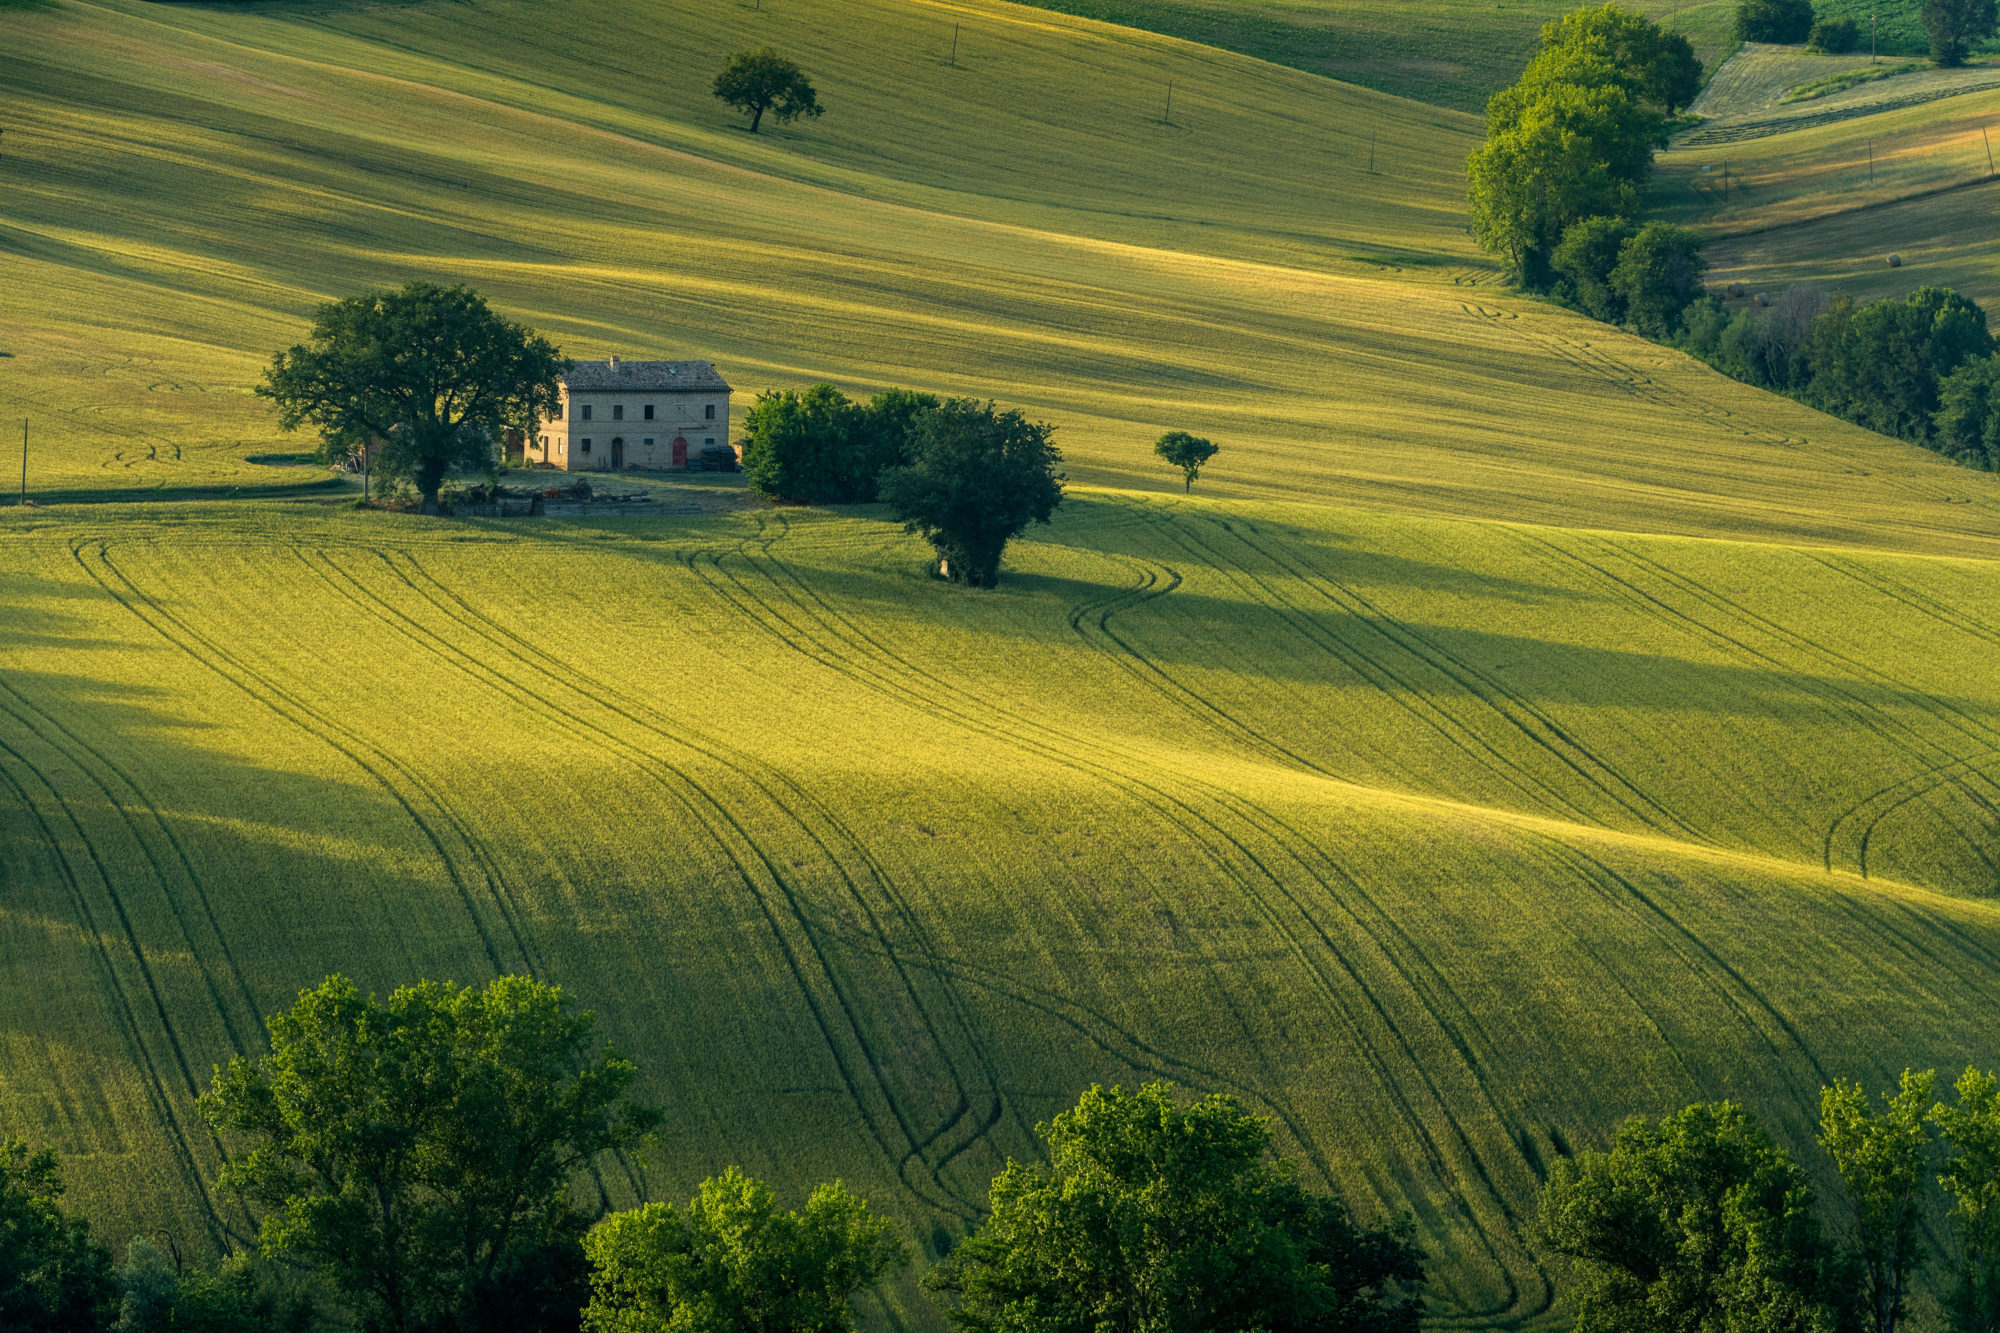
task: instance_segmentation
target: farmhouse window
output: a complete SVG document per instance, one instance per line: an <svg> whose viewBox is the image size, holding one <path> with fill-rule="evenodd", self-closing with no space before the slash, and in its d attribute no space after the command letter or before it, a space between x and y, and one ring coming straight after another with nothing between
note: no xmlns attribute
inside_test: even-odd
<svg viewBox="0 0 2000 1333"><path fill-rule="evenodd" d="M613 420L623 420L623 405L613 405Z"/></svg>
<svg viewBox="0 0 2000 1333"><path fill-rule="evenodd" d="M705 419L714 420L716 413L716 409L713 403L705 405Z"/></svg>
<svg viewBox="0 0 2000 1333"><path fill-rule="evenodd" d="M645 420L651 420L655 419L655 405L649 403L644 405L643 414Z"/></svg>
<svg viewBox="0 0 2000 1333"><path fill-rule="evenodd" d="M591 452L592 442L591 438L585 438L581 440L581 452L587 454Z"/></svg>
<svg viewBox="0 0 2000 1333"><path fill-rule="evenodd" d="M555 407L552 419L557 420L563 419L565 410L565 404L559 400Z"/></svg>
<svg viewBox="0 0 2000 1333"><path fill-rule="evenodd" d="M714 437L704 437L704 446L713 446L716 442Z"/></svg>
<svg viewBox="0 0 2000 1333"><path fill-rule="evenodd" d="M588 404L581 405L581 419L587 421L592 420L592 405Z"/></svg>
<svg viewBox="0 0 2000 1333"><path fill-rule="evenodd" d="M655 442L654 437L646 437L644 440L644 445L649 448L654 446Z"/></svg>

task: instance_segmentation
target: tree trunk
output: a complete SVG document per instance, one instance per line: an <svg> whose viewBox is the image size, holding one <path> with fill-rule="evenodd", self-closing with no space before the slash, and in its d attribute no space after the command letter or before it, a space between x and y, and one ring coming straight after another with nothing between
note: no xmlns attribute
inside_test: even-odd
<svg viewBox="0 0 2000 1333"><path fill-rule="evenodd" d="M750 132L757 133L761 121L761 117L765 109L762 105L753 109L752 120L750 127Z"/></svg>
<svg viewBox="0 0 2000 1333"><path fill-rule="evenodd" d="M425 516L439 516L441 512L438 489L434 488L423 493L421 511Z"/></svg>

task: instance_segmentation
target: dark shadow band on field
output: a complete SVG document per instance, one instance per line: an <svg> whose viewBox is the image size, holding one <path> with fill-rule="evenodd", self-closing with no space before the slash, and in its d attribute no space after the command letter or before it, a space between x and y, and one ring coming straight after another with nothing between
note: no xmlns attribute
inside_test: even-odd
<svg viewBox="0 0 2000 1333"><path fill-rule="evenodd" d="M320 497L349 490L347 483L340 477L328 477L316 481L266 486L217 485L170 487L141 490L126 488L81 488L29 489L29 500L33 506L116 504L148 504L224 500L260 500ZM0 509L18 508L18 504L10 499L0 499Z"/></svg>

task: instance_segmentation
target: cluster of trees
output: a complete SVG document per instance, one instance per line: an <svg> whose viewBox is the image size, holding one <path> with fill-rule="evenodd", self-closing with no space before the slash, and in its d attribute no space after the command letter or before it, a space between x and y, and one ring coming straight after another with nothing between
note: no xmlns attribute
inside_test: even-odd
<svg viewBox="0 0 2000 1333"><path fill-rule="evenodd" d="M1642 15L1607 4L1577 11L1543 27L1541 46L1518 81L1488 101L1486 140L1467 163L1473 231L1484 248L1507 257L1520 283L1534 290L1546 289L1552 276L1551 257L1573 227L1591 218L1635 218L1639 191L1671 121L1699 91L1703 69L1685 36L1667 32Z"/></svg>
<svg viewBox="0 0 2000 1333"><path fill-rule="evenodd" d="M635 1072L557 988L514 976L475 989L427 982L379 1001L336 975L269 1022L271 1052L220 1068L200 1110L232 1151L217 1186L256 1217L256 1249L205 1269L146 1239L134 1239L120 1264L64 1206L55 1156L0 1141L0 1327L11 1333L305 1333L334 1324L377 1333L841 1333L855 1327L854 1300L911 1260L900 1228L839 1182L819 1186L797 1211L736 1168L705 1182L691 1201L610 1212L601 1181L614 1168L636 1182L630 1159L661 1123L661 1113L632 1095ZM1004 1333L1115 1327L1146 1333L1212 1327L1414 1333L1423 1308L1424 1259L1407 1220L1364 1226L1337 1198L1304 1189L1272 1147L1268 1124L1223 1095L1182 1103L1165 1083L1134 1090L1092 1088L1074 1109L1037 1128L1049 1148L1047 1168L1012 1164L992 1183L990 1215L924 1283L959 1328Z"/></svg>
<svg viewBox="0 0 2000 1333"><path fill-rule="evenodd" d="M1949 1261L1941 1305L1952 1333L1988 1333L2000 1325L2000 1083L1992 1075L1968 1068L1949 1103L1934 1100L1935 1073L1905 1073L1897 1089L1874 1104L1860 1085L1839 1080L1822 1091L1819 1140L1842 1186L1838 1220L1827 1224L1806 1171L1741 1108L1729 1103L1691 1106L1654 1124L1637 1118L1622 1126L1610 1151L1586 1151L1555 1166L1542 1190L1533 1239L1558 1270L1577 1330L1729 1329L1736 1333L1894 1333L1908 1319L1915 1283L1934 1258ZM1933 1187L1944 1191L1950 1244L1946 1256L1932 1254L1925 1226Z"/></svg>
<svg viewBox="0 0 2000 1333"><path fill-rule="evenodd" d="M887 390L864 404L850 400L834 386L823 383L804 390L761 393L747 416L744 467L750 486L776 500L797 503L885 503L910 532L920 532L935 549L940 576L977 587L994 587L1005 546L1033 523L1048 523L1062 499L1064 478L1051 424L1030 421L1021 412L968 398L946 398L904 389Z"/></svg>
<svg viewBox="0 0 2000 1333"><path fill-rule="evenodd" d="M1817 289L1797 286L1765 306L1729 312L1718 298L1703 298L1688 309L1680 346L1731 376L1799 399L1869 428L1930 447L1968 466L2000 470L2000 359L1982 307L1950 289L1924 287L1902 300L1883 299L1857 305L1847 298L1830 299Z"/></svg>
<svg viewBox="0 0 2000 1333"><path fill-rule="evenodd" d="M1859 44L1860 26L1853 18L1818 19L1811 0L1744 0L1738 5L1735 31L1739 40L1780 44L1809 43L1813 48L1830 53L1850 52ZM1920 15L1929 39L1932 58L1942 67L1962 66L1972 46L1982 39L1993 36L2000 21L1996 0L1924 0Z"/></svg>

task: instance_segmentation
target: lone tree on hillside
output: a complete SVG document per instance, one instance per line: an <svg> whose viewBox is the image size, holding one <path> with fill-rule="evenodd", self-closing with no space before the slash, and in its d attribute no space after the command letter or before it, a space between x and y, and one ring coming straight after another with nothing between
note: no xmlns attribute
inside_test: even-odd
<svg viewBox="0 0 2000 1333"><path fill-rule="evenodd" d="M1357 1221L1340 1198L1302 1189L1288 1163L1271 1153L1271 1127L1224 1094L1182 1105L1166 1083L1134 1090L1091 1088L1075 1108L1036 1128L1048 1145L1048 1168L1012 1163L991 1183L989 1215L974 1233L927 1275L924 1286L946 1298L950 1322L967 1333L1039 1333L1046 1330L1120 1329L1148 1333L1203 1329L1346 1330L1350 1333L1415 1333L1423 1310L1424 1257L1407 1220L1372 1228Z"/></svg>
<svg viewBox="0 0 2000 1333"><path fill-rule="evenodd" d="M1198 478L1202 466L1218 452L1218 446L1206 439L1183 431L1173 431L1162 435L1156 442L1154 451L1159 458L1181 470L1184 476L1184 492L1191 491L1192 482Z"/></svg>
<svg viewBox="0 0 2000 1333"><path fill-rule="evenodd" d="M309 422L321 428L323 454L344 453L371 438L382 442L375 470L412 483L423 498L424 513L436 514L441 482L454 468L490 465L500 430L554 414L560 378L569 365L555 346L529 329L501 318L469 287L412 282L398 291L360 296L320 306L308 341L276 354L257 393L278 404L280 427L289 431Z"/></svg>
<svg viewBox="0 0 2000 1333"><path fill-rule="evenodd" d="M1995 0L1926 0L1922 10L1922 20L1929 36L1932 57L1940 67L1963 66L1971 45L1981 39L1993 36L2000 25L2000 7Z"/></svg>
<svg viewBox="0 0 2000 1333"><path fill-rule="evenodd" d="M714 97L750 115L750 132L756 133L766 112L782 125L803 116L818 118L823 112L812 85L798 65L769 47L734 54L713 82Z"/></svg>
<svg viewBox="0 0 2000 1333"><path fill-rule="evenodd" d="M1017 410L1001 411L972 399L947 399L915 420L909 440L911 464L883 472L878 494L910 532L921 531L937 552L941 576L976 587L995 587L1004 546L1033 522L1047 523L1062 499L1061 454L1051 442L1053 426L1030 422Z"/></svg>
<svg viewBox="0 0 2000 1333"><path fill-rule="evenodd" d="M259 1239L264 1255L321 1267L372 1333L541 1328L584 1304L587 1276L581 1242L587 1219L570 1199L571 1182L601 1154L634 1145L659 1122L659 1112L626 1096L637 1071L613 1050L594 1048L591 1015L575 1013L563 991L521 976L503 976L478 989L428 981L379 1001L334 975L269 1021L270 1054L232 1059L200 1101L201 1113L233 1146L219 1183L262 1211Z"/></svg>

